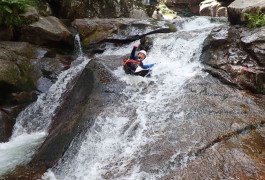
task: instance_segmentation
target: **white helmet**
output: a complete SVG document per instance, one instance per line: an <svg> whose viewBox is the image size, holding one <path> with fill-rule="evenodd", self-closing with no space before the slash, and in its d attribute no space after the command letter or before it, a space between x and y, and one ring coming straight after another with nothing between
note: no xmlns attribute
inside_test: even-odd
<svg viewBox="0 0 265 180"><path fill-rule="evenodd" d="M138 52L138 54L141 53L145 55L145 59L146 58L146 54L147 54L145 50L142 50Z"/></svg>

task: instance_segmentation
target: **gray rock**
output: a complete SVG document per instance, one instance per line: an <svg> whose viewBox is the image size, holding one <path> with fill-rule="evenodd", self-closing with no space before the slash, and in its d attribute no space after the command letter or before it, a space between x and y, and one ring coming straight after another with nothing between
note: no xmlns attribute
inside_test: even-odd
<svg viewBox="0 0 265 180"><path fill-rule="evenodd" d="M265 35L264 37L265 31L265 27L263 27L253 30L251 30L247 29L242 32L240 36L241 36L241 40L247 50L254 56L258 63L264 67L265 65Z"/></svg>
<svg viewBox="0 0 265 180"><path fill-rule="evenodd" d="M176 31L175 26L165 21L157 21L150 19L146 20L130 19L117 18L115 19L79 19L75 20L72 24L78 31L80 35L83 45L86 46L97 43L106 41L109 42L128 42L136 40L148 34L168 32L172 32Z"/></svg>
<svg viewBox="0 0 265 180"><path fill-rule="evenodd" d="M51 16L47 17L40 17L38 21L26 26L25 26L21 29L20 40L23 41L29 42L33 44L42 45L51 45L49 46L63 45L74 46L74 38L72 34L67 28L58 18Z"/></svg>
<svg viewBox="0 0 265 180"><path fill-rule="evenodd" d="M247 19L246 18L244 14L245 13L256 13L257 8L261 8L262 12L265 12L265 0L257 0L253 1L245 0L236 0L228 6L228 15L229 21L233 24L241 24L245 23Z"/></svg>
<svg viewBox="0 0 265 180"><path fill-rule="evenodd" d="M18 67L14 62L10 61L0 60L0 82L4 82L11 85L17 86L22 80L22 76L21 72Z"/></svg>
<svg viewBox="0 0 265 180"><path fill-rule="evenodd" d="M214 29L206 40L205 40L202 54L200 58L203 63L207 65L205 67L205 71L208 72L219 79L224 83L232 85L237 87L241 89L247 89L253 92L258 93L265 94L265 63L264 65L265 52L264 47L265 49L264 32L264 28L260 28L253 31L243 28L240 29L235 27L223 26L224 27Z"/></svg>
<svg viewBox="0 0 265 180"><path fill-rule="evenodd" d="M24 23L29 24L30 24L39 20L39 14L37 10L33 7L32 6L28 6L25 13L21 14L20 15L21 18Z"/></svg>

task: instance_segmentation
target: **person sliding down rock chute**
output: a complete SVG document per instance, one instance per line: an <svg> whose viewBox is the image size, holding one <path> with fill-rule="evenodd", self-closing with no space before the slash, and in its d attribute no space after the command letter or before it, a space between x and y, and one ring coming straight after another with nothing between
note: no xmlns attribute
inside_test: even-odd
<svg viewBox="0 0 265 180"><path fill-rule="evenodd" d="M153 64L146 64L144 65L142 61L145 60L146 56L146 51L144 50L139 51L136 56L136 49L138 48L138 44L135 44L132 51L129 59L125 59L122 64L123 64L123 68L126 74L138 75L143 77L147 77L150 76L152 70L149 68L151 68L155 65Z"/></svg>

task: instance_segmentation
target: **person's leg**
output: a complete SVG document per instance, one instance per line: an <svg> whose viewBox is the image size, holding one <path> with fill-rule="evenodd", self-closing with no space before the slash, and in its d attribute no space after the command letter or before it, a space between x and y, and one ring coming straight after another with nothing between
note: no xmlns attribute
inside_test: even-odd
<svg viewBox="0 0 265 180"><path fill-rule="evenodd" d="M151 73L151 70L147 69L149 70L144 70L134 73L134 75L138 75L144 77L150 77Z"/></svg>
<svg viewBox="0 0 265 180"><path fill-rule="evenodd" d="M126 65L124 66L123 67L123 68L126 74L134 74L134 71L131 69L132 68Z"/></svg>

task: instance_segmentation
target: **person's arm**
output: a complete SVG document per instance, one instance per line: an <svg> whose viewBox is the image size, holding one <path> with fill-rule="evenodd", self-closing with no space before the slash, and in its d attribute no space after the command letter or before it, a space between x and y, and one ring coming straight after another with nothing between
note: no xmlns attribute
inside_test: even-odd
<svg viewBox="0 0 265 180"><path fill-rule="evenodd" d="M146 64L141 67L144 69L146 69L151 68L155 65L153 64Z"/></svg>
<svg viewBox="0 0 265 180"><path fill-rule="evenodd" d="M137 46L139 45L135 44L131 53L130 58L131 59L132 59L136 60L137 58L136 53L136 49L139 47Z"/></svg>
<svg viewBox="0 0 265 180"><path fill-rule="evenodd" d="M144 65L141 61L140 66L141 68L146 69L152 68L154 65L155 64L146 64Z"/></svg>

